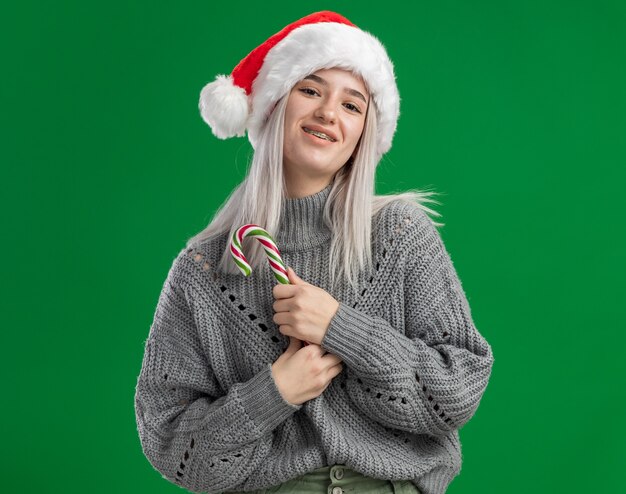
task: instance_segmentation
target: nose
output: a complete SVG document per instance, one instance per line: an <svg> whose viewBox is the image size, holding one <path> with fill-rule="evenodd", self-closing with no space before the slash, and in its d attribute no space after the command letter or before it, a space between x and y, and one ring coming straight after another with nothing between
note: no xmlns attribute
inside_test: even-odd
<svg viewBox="0 0 626 494"><path fill-rule="evenodd" d="M326 101L321 101L318 107L315 112L315 116L321 119L330 123L334 123L337 117L336 112L333 101L330 99L324 100Z"/></svg>

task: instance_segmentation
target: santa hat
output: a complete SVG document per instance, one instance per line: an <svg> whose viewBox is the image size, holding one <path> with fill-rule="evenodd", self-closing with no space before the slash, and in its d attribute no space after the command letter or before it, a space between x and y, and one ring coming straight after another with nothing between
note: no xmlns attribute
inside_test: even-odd
<svg viewBox="0 0 626 494"><path fill-rule="evenodd" d="M399 114L399 97L392 64L382 43L374 36L358 28L342 15L329 11L323 11L308 15L288 25L250 52L233 70L230 75L218 75L214 81L205 85L201 91L199 105L201 116L211 128L214 135L221 139L244 135L247 129L250 143L255 147L261 130L277 101L291 90L294 85L308 75L320 69L337 67L349 70L363 78L370 92L378 117L377 151L379 157L390 149Z"/></svg>

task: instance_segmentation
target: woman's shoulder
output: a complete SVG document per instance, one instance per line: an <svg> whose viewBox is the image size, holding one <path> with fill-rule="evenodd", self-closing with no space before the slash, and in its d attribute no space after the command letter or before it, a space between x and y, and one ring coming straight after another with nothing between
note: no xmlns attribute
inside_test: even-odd
<svg viewBox="0 0 626 494"><path fill-rule="evenodd" d="M373 229L380 235L385 237L396 236L402 232L406 235L411 232L431 230L435 230L435 224L427 212L428 208L412 199L393 196L375 196L373 222L375 226Z"/></svg>
<svg viewBox="0 0 626 494"><path fill-rule="evenodd" d="M391 248L398 256L414 259L430 255L429 252L443 248L443 241L437 227L443 224L434 221L431 216L440 216L439 212L433 211L422 203L410 197L393 197L382 204L376 216L376 226L372 228L373 240L383 250Z"/></svg>
<svg viewBox="0 0 626 494"><path fill-rule="evenodd" d="M212 272L219 262L221 256L226 246L227 232L196 243L189 243L179 250L177 254L173 258L168 276L170 279L180 285L188 285L190 281L203 272Z"/></svg>

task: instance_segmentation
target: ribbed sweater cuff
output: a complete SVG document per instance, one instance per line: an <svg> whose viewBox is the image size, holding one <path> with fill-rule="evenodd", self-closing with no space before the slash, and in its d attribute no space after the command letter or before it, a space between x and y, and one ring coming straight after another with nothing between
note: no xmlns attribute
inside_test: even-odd
<svg viewBox="0 0 626 494"><path fill-rule="evenodd" d="M273 431L280 424L302 407L302 404L298 405L294 405L289 403L283 398L278 389L272 375L272 364L268 363L263 369L252 378L241 385L239 389L239 394L242 405L251 419L262 433Z"/></svg>
<svg viewBox="0 0 626 494"><path fill-rule="evenodd" d="M369 347L370 343L372 323L372 318L368 315L361 312L340 301L338 310L333 318L321 343L321 347L330 353L340 356L349 365L362 361L362 355L372 350Z"/></svg>

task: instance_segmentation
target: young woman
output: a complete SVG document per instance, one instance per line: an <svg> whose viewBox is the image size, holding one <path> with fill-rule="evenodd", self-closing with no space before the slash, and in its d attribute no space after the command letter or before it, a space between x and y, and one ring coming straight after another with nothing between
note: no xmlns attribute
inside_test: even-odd
<svg viewBox="0 0 626 494"><path fill-rule="evenodd" d="M285 27L245 57L229 76L220 76L201 90L200 113L219 139L247 133L255 151L248 175L227 200L207 228L191 239L175 258L163 287L149 334L135 396L137 426L144 455L163 476L192 492L323 493L443 493L462 467L458 430L474 415L490 377L493 360L491 348L474 325L465 295L448 253L424 205L430 193L416 191L390 196L374 196L375 167L390 147L399 112L399 99L392 65L381 42L340 15L328 11L311 14ZM243 246L254 272L244 278L231 257L230 240L237 229L251 222L270 232L287 266L289 285L276 283L260 243L249 238Z"/></svg>

